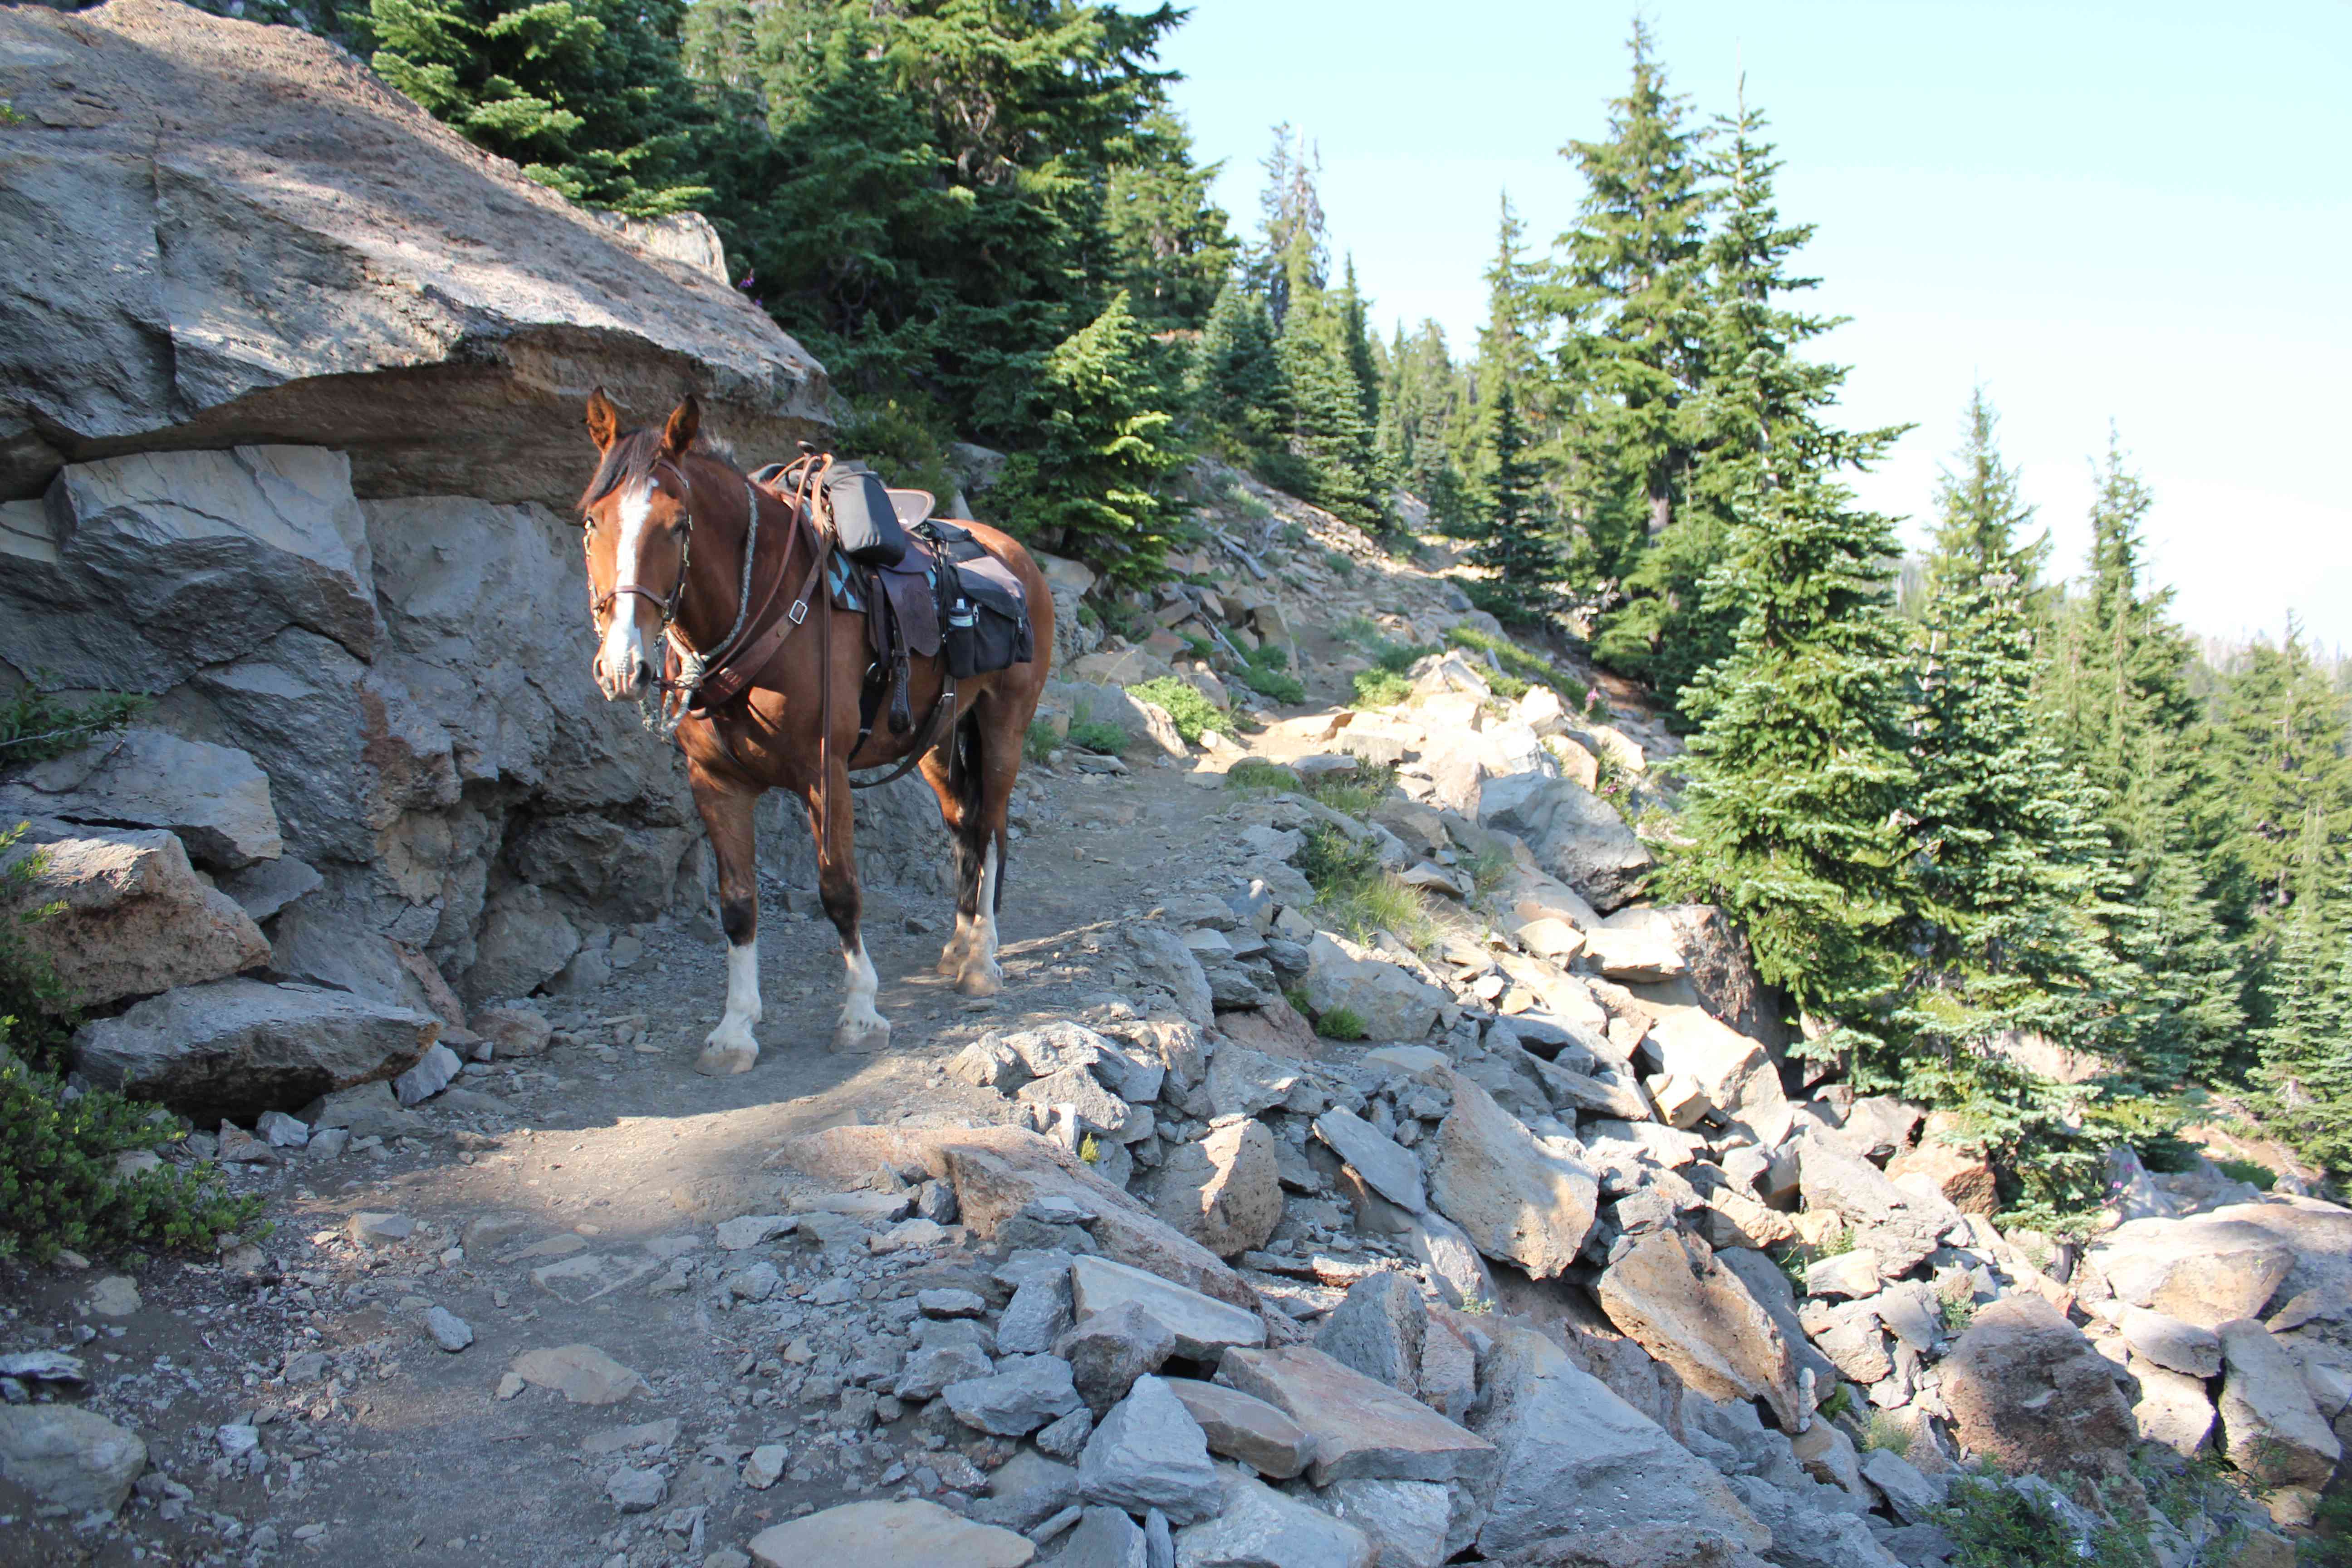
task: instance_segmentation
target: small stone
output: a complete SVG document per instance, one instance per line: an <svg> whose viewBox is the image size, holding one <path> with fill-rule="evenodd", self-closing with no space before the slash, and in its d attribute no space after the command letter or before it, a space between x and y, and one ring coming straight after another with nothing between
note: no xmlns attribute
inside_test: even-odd
<svg viewBox="0 0 2352 1568"><path fill-rule="evenodd" d="M109 1275L101 1278L91 1286L86 1297L90 1311L104 1317L126 1317L137 1312L144 1303L134 1281L125 1275Z"/></svg>
<svg viewBox="0 0 2352 1568"><path fill-rule="evenodd" d="M1122 1509L1098 1506L1084 1509L1080 1521L1055 1561L1056 1568L1147 1568L1144 1532Z"/></svg>
<svg viewBox="0 0 2352 1568"><path fill-rule="evenodd" d="M716 1241L722 1249L733 1251L745 1250L763 1244L795 1228L799 1222L797 1215L745 1215L722 1222L716 1226Z"/></svg>
<svg viewBox="0 0 2352 1568"><path fill-rule="evenodd" d="M754 1447L745 1461L741 1474L742 1483L754 1490L764 1490L773 1487L782 1476L789 1462L789 1453L785 1446L771 1444Z"/></svg>
<svg viewBox="0 0 2352 1568"><path fill-rule="evenodd" d="M277 1150L267 1141L225 1121L221 1123L214 1158L222 1163L277 1163L279 1158Z"/></svg>
<svg viewBox="0 0 2352 1568"><path fill-rule="evenodd" d="M1211 1452L1242 1461L1262 1475L1282 1480L1299 1475L1311 1456L1313 1444L1302 1427L1281 1411L1264 1401L1223 1385L1188 1379L1169 1379L1168 1385L1202 1427Z"/></svg>
<svg viewBox="0 0 2352 1568"><path fill-rule="evenodd" d="M1076 1462L1094 1428L1094 1418L1089 1411L1082 1409L1050 1423L1035 1434L1034 1440L1040 1450L1066 1462Z"/></svg>
<svg viewBox="0 0 2352 1568"><path fill-rule="evenodd" d="M1372 1543L1353 1525L1277 1491L1255 1479L1236 1475L1225 1480L1220 1509L1214 1518L1182 1530L1176 1537L1177 1560L1187 1568L1256 1568L1278 1564L1282 1568L1370 1568L1376 1559Z"/></svg>
<svg viewBox="0 0 2352 1568"><path fill-rule="evenodd" d="M474 1331L465 1321L445 1308L436 1305L429 1309L425 1315L426 1327L436 1344L446 1352L455 1353L464 1351L475 1341Z"/></svg>
<svg viewBox="0 0 2352 1568"><path fill-rule="evenodd" d="M265 1110L257 1121L256 1132L273 1147L298 1149L306 1147L310 1139L310 1131L308 1125L298 1119L279 1110Z"/></svg>
<svg viewBox="0 0 2352 1568"><path fill-rule="evenodd" d="M1024 1436L1049 1422L1086 1406L1074 1384L1069 1363L1052 1356L1008 1357L992 1375L950 1384L940 1394L959 1421L975 1429L1004 1436Z"/></svg>
<svg viewBox="0 0 2352 1568"><path fill-rule="evenodd" d="M956 1289L936 1289L919 1291L917 1298L918 1308L925 1317L939 1319L961 1319L980 1317L986 1311L986 1300L973 1290Z"/></svg>
<svg viewBox="0 0 2352 1568"><path fill-rule="evenodd" d="M1070 1363L1076 1389L1097 1418L1126 1397L1138 1377L1158 1371L1175 1350L1175 1336L1140 1303L1127 1300L1110 1310L1086 1317L1056 1342L1053 1352Z"/></svg>
<svg viewBox="0 0 2352 1568"><path fill-rule="evenodd" d="M1091 1255L1076 1258L1070 1267L1076 1310L1080 1318L1111 1309L1123 1300L1134 1300L1175 1334L1177 1356L1213 1363L1227 1346L1257 1346L1265 1343L1266 1327L1258 1315L1164 1279L1147 1271Z"/></svg>
<svg viewBox="0 0 2352 1568"><path fill-rule="evenodd" d="M512 1372L532 1384L557 1390L571 1403L592 1405L614 1404L648 1388L643 1377L591 1344L576 1343L561 1347L535 1349L520 1354L512 1364Z"/></svg>
<svg viewBox="0 0 2352 1568"><path fill-rule="evenodd" d="M495 1391L495 1397L501 1401L509 1400L519 1395L527 1385L526 1381L519 1374L510 1371L501 1374Z"/></svg>
<svg viewBox="0 0 2352 1568"><path fill-rule="evenodd" d="M988 1377L993 1372L993 1361L974 1343L947 1343L924 1346L908 1356L893 1387L894 1397L903 1401L927 1401L939 1396L948 1384Z"/></svg>
<svg viewBox="0 0 2352 1568"><path fill-rule="evenodd" d="M869 1563L898 1568L1022 1568L1034 1557L1034 1543L1018 1533L963 1518L935 1503L913 1499L902 1501L862 1501L842 1505L763 1530L749 1542L751 1557L768 1568L846 1568Z"/></svg>
<svg viewBox="0 0 2352 1568"><path fill-rule="evenodd" d="M1048 1352L1060 1334L1070 1325L1073 1313L1071 1276L1066 1261L1061 1267L1037 1273L1018 1285L997 1327L997 1345L1003 1353L1035 1354Z"/></svg>
<svg viewBox="0 0 2352 1568"><path fill-rule="evenodd" d="M325 1161L341 1158L348 1151L352 1136L348 1128L320 1129L311 1134L305 1148L305 1155L311 1160Z"/></svg>
<svg viewBox="0 0 2352 1568"><path fill-rule="evenodd" d="M604 1492L624 1514L646 1512L660 1505L667 1496L667 1482L660 1471L625 1467L613 1474L606 1482Z"/></svg>
<svg viewBox="0 0 2352 1568"><path fill-rule="evenodd" d="M1204 1433L1162 1379L1148 1375L1138 1378L1130 1393L1102 1420L1087 1444L1079 1466L1080 1490L1088 1500L1131 1510L1160 1507L1174 1521L1189 1523L1217 1512L1221 1494L1215 1468L1209 1458Z"/></svg>
<svg viewBox="0 0 2352 1568"><path fill-rule="evenodd" d="M110 1514L119 1510L147 1464L148 1452L142 1438L90 1411L70 1405L30 1405L0 1407L0 1477L20 1486L40 1501L78 1515L96 1511ZM26 1527L16 1521L10 1528L21 1542Z"/></svg>
<svg viewBox="0 0 2352 1568"><path fill-rule="evenodd" d="M462 1069L463 1062L450 1047L436 1041L415 1065L394 1079L394 1090L403 1107L413 1107L444 1090Z"/></svg>
<svg viewBox="0 0 2352 1568"><path fill-rule="evenodd" d="M1879 1261L1875 1253L1868 1249L1859 1249L1818 1259L1806 1267L1805 1288L1808 1296L1859 1300L1876 1294L1879 1289Z"/></svg>
<svg viewBox="0 0 2352 1568"><path fill-rule="evenodd" d="M1384 1271L1357 1281L1315 1337L1316 1346L1345 1365L1409 1394L1418 1394L1418 1367L1428 1326L1428 1313L1419 1291L1403 1274Z"/></svg>
<svg viewBox="0 0 2352 1568"><path fill-rule="evenodd" d="M763 1260L727 1277L723 1282L725 1289L730 1296L738 1300L756 1302L768 1300L782 1286L782 1277L772 1263Z"/></svg>
<svg viewBox="0 0 2352 1568"><path fill-rule="evenodd" d="M351 1239L363 1247L373 1247L394 1245L408 1238L415 1233L415 1221L405 1214L374 1211L360 1211L352 1215L346 1227Z"/></svg>

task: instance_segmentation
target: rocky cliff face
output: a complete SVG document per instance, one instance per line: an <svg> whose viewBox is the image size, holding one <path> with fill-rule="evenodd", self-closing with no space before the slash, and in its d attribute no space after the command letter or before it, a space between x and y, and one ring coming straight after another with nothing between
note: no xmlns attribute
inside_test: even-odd
<svg viewBox="0 0 2352 1568"><path fill-rule="evenodd" d="M706 403L706 428L749 454L783 451L827 421L824 368L728 284L716 238L699 218L618 224L575 208L446 131L327 41L148 0L121 0L73 16L25 6L0 13L0 90L22 118L0 150L0 682L145 692L156 704L131 737L0 782L0 814L43 819L51 842L163 828L262 927L270 974L460 1016L441 979L472 1003L528 993L702 888L705 860L674 752L592 689L583 568L568 507L589 467L579 406L599 383L646 419L691 390ZM154 907L76 908L85 923L164 931ZM156 953L150 984L108 986L118 998L190 983L187 962Z"/></svg>

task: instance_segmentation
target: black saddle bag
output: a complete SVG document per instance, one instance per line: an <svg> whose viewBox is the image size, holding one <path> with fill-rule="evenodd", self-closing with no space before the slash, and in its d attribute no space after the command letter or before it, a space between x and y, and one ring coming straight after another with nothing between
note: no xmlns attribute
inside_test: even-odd
<svg viewBox="0 0 2352 1568"><path fill-rule="evenodd" d="M826 497L842 552L862 564L887 569L898 565L908 550L908 541L888 491L878 476L860 463L836 462L824 479Z"/></svg>
<svg viewBox="0 0 2352 1568"><path fill-rule="evenodd" d="M958 680L1031 661L1034 655L1034 632L1026 612L1025 593L1018 575L982 548L969 531L932 520L919 526L940 545L950 566L944 594L943 646L950 674Z"/></svg>

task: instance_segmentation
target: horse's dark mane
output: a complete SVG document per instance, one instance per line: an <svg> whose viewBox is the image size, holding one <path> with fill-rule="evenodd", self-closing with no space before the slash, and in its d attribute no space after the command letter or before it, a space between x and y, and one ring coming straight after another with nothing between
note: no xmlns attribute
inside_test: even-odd
<svg viewBox="0 0 2352 1568"><path fill-rule="evenodd" d="M649 478L663 451L663 431L648 426L619 437L607 449L577 506L583 515L616 489L632 479ZM731 453L721 448L721 444L708 437L698 437L686 456L706 458L732 468Z"/></svg>

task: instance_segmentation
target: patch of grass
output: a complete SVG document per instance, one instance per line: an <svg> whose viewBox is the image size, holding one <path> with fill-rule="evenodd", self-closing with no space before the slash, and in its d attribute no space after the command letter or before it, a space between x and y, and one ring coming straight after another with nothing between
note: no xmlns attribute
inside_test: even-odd
<svg viewBox="0 0 2352 1568"><path fill-rule="evenodd" d="M1380 931L1386 931L1420 953L1433 950L1443 934L1443 929L1433 915L1424 895L1392 873L1382 871L1318 897L1318 905L1333 925L1360 943L1372 944Z"/></svg>
<svg viewBox="0 0 2352 1568"><path fill-rule="evenodd" d="M1816 1407L1817 1414L1823 1418L1833 1421L1845 1414L1854 1406L1853 1385L1841 1381L1829 1396ZM1801 1294L1801 1279L1798 1285Z"/></svg>
<svg viewBox="0 0 2352 1568"><path fill-rule="evenodd" d="M1283 544L1295 548L1303 546L1308 542L1310 536L1305 526L1295 520L1283 524L1276 536ZM1270 508L1267 515L1271 515Z"/></svg>
<svg viewBox="0 0 2352 1568"><path fill-rule="evenodd" d="M1882 1449L1906 1458L1913 1443L1913 1434L1895 1420L1889 1412L1874 1409L1868 1418L1862 1446L1864 1450ZM1841 1391L1847 1385L1840 1384Z"/></svg>
<svg viewBox="0 0 2352 1568"><path fill-rule="evenodd" d="M1298 776L1290 770L1259 758L1246 758L1233 766L1226 774L1226 787L1233 789L1255 789L1297 790L1300 784Z"/></svg>
<svg viewBox="0 0 2352 1568"><path fill-rule="evenodd" d="M1059 748L1064 743L1063 739L1046 720L1033 720L1024 737L1024 754L1026 760L1033 763L1044 763L1050 752Z"/></svg>
<svg viewBox="0 0 2352 1568"><path fill-rule="evenodd" d="M1482 851L1470 856L1461 863L1461 868L1471 877L1476 894L1483 896L1493 891L1504 879L1513 868L1514 863L1508 856L1491 851Z"/></svg>
<svg viewBox="0 0 2352 1568"><path fill-rule="evenodd" d="M1324 1037L1343 1041L1358 1041L1366 1038L1369 1031L1364 1020L1353 1011L1343 1006L1331 1009L1316 1019L1316 1032Z"/></svg>
<svg viewBox="0 0 2352 1568"><path fill-rule="evenodd" d="M1349 774L1330 773L1322 775L1305 786L1305 793L1329 808L1350 816L1363 817L1395 788L1397 771L1393 765L1369 766L1360 763L1355 772Z"/></svg>
<svg viewBox="0 0 2352 1568"><path fill-rule="evenodd" d="M1939 1294L1939 1314L1946 1332L1955 1338L1965 1333L1973 1321L1979 1309L1969 1287L1964 1282L1957 1282Z"/></svg>
<svg viewBox="0 0 2352 1568"><path fill-rule="evenodd" d="M1301 680L1281 669L1251 663L1244 665L1234 672L1236 679L1252 689L1280 705L1290 706L1303 703L1307 694Z"/></svg>
<svg viewBox="0 0 2352 1568"><path fill-rule="evenodd" d="M1336 551L1326 549L1323 552L1322 563L1327 569L1336 574L1343 581L1352 582L1357 571L1357 564L1352 558Z"/></svg>
<svg viewBox="0 0 2352 1568"><path fill-rule="evenodd" d="M1080 602L1077 610L1077 617L1081 625L1089 627L1100 627L1103 624L1103 618L1099 612L1090 604Z"/></svg>
<svg viewBox="0 0 2352 1568"><path fill-rule="evenodd" d="M2277 1173L2256 1162L2234 1159L2214 1161L2216 1168L2231 1179L2251 1184L2266 1193L2273 1190Z"/></svg>
<svg viewBox="0 0 2352 1568"><path fill-rule="evenodd" d="M1503 674L1525 683L1512 696L1523 694L1528 685L1538 684L1549 687L1571 710L1582 708L1590 690L1582 682L1553 667L1549 662L1509 639L1468 626L1457 625L1447 631L1446 639L1451 646L1493 655ZM1495 689L1502 694L1505 688L1496 683Z"/></svg>
<svg viewBox="0 0 2352 1568"><path fill-rule="evenodd" d="M1207 637L1188 632L1180 634L1192 656L1201 660L1212 660L1217 652L1215 643Z"/></svg>
<svg viewBox="0 0 2352 1568"><path fill-rule="evenodd" d="M1531 688L1531 683L1507 671L1490 669L1487 673L1487 683L1491 691L1498 698L1510 701L1515 701L1525 695Z"/></svg>
<svg viewBox="0 0 2352 1568"><path fill-rule="evenodd" d="M1133 742L1125 728L1110 721L1085 719L1072 721L1066 738L1070 745L1087 751L1108 755L1122 755Z"/></svg>
<svg viewBox="0 0 2352 1568"><path fill-rule="evenodd" d="M1246 657L1247 662L1255 667L1275 671L1286 670L1289 663L1289 651L1285 646L1277 642L1265 642L1248 651Z"/></svg>
<svg viewBox="0 0 2352 1568"><path fill-rule="evenodd" d="M1225 721L1224 711L1211 702L1199 689L1189 683L1171 677L1159 677L1128 688L1129 695L1163 708L1170 715L1179 733L1187 743L1197 743L1204 731L1221 728Z"/></svg>
<svg viewBox="0 0 2352 1568"><path fill-rule="evenodd" d="M1312 1011L1307 994L1302 985L1282 986L1282 994L1294 1010L1303 1017L1311 1017Z"/></svg>
<svg viewBox="0 0 2352 1568"><path fill-rule="evenodd" d="M1412 696L1412 683L1403 676L1384 669L1376 668L1358 672L1353 678L1354 705L1361 710L1391 707L1404 702Z"/></svg>

